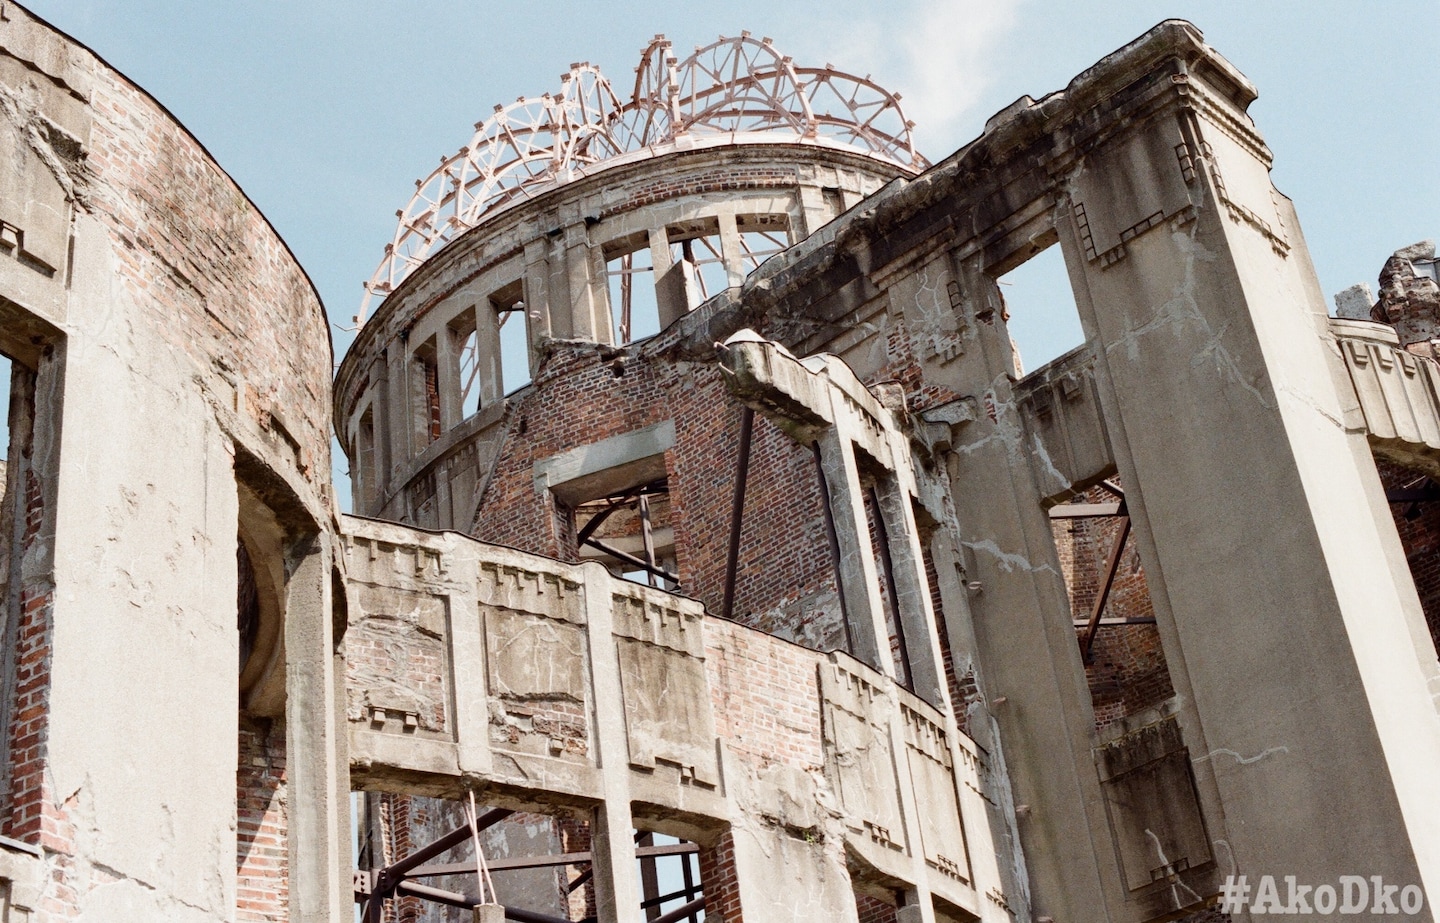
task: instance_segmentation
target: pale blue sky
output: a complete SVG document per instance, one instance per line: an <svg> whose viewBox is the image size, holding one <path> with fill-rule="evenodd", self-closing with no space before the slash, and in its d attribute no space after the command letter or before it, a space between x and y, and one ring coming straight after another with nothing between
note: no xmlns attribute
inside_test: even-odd
<svg viewBox="0 0 1440 923"><path fill-rule="evenodd" d="M85 43L157 98L198 137L271 220L313 278L334 322L346 325L416 180L461 145L496 103L555 89L571 61L597 63L618 87L628 87L642 47L662 31L682 50L743 29L768 37L803 64L835 63L902 92L922 152L936 161L979 133L986 117L1024 93L1038 98L1165 17L1187 18L1260 88L1251 112L1276 155L1275 184L1295 201L1326 296L1357 281L1371 282L1392 250L1440 232L1440 111L1436 101L1440 2L1042 2L1038 0L900 0L884 3L737 0L729 3L534 0L523 4L302 0L229 3L169 0L28 0L27 7ZM1010 292L1017 336L1029 367L1080 342L1071 307L1057 308L1058 284L1039 278Z"/></svg>

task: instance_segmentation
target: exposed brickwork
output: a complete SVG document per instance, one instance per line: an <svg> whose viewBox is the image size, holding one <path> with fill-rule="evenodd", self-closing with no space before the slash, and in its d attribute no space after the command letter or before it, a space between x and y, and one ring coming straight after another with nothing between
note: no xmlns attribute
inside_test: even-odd
<svg viewBox="0 0 1440 923"><path fill-rule="evenodd" d="M701 879L704 884L706 900L706 920L715 923L743 923L743 915L741 910L738 874L735 860L733 835L727 831L717 839L714 846L701 848L698 855Z"/></svg>
<svg viewBox="0 0 1440 923"><path fill-rule="evenodd" d="M1440 651L1440 502L1424 502L1416 504L1400 503L1389 505L1421 603L1432 640ZM1421 488L1430 483L1428 477L1418 472L1387 461L1376 460L1384 489Z"/></svg>
<svg viewBox="0 0 1440 923"><path fill-rule="evenodd" d="M237 881L236 920L240 923L281 923L289 919L288 894L288 825L286 775L286 745L283 727L277 723L256 721L241 714L239 729L239 754L237 774Z"/></svg>
<svg viewBox="0 0 1440 923"><path fill-rule="evenodd" d="M820 704L817 669L822 658L804 648L727 624L716 618L706 622L706 659L718 737L726 740L731 751L761 763L782 762L800 768L820 768L823 762Z"/></svg>
<svg viewBox="0 0 1440 923"><path fill-rule="evenodd" d="M68 854L73 852L64 813L54 802L46 779L53 624L53 591L46 582L31 581L21 586L13 655L14 697L10 704L8 813L4 815L4 834ZM19 548L14 549L7 570L9 580L23 580L21 562L32 552L44 526L46 509L43 484L32 465L34 421L33 390L35 377L27 372L16 376L17 398L24 416L13 435L11 450L23 460L23 493L13 499L12 515L23 518Z"/></svg>
<svg viewBox="0 0 1440 923"><path fill-rule="evenodd" d="M562 871L564 878L563 887L569 889L568 910L571 919L583 919L596 916L597 910L593 877L588 877L584 884L576 886L575 882L589 869L583 866L566 866ZM557 818L557 830L563 852L589 852L592 847L591 825L582 819L570 817Z"/></svg>
<svg viewBox="0 0 1440 923"><path fill-rule="evenodd" d="M346 635L346 671L351 689L365 688L366 677L390 677L404 686L418 732L436 734L447 730L445 677L449 669L444 640L427 634L414 626L389 617L389 613L377 613L375 617L358 618ZM347 717L353 721L368 720L363 701L353 694L347 700Z"/></svg>
<svg viewBox="0 0 1440 923"><path fill-rule="evenodd" d="M1174 695L1157 628L1152 624L1099 627L1092 646L1090 662L1086 665L1097 729L1102 729L1120 719L1156 705ZM1052 526L1070 594L1073 618L1078 621L1089 619L1109 557L1121 527L1119 517L1056 520ZM1126 542L1102 616L1106 618L1154 618L1154 611L1132 531ZM1075 498L1075 503L1114 503L1116 496L1097 486Z"/></svg>
<svg viewBox="0 0 1440 923"><path fill-rule="evenodd" d="M667 455L670 524L673 529L682 593L701 599L714 614L721 611L742 408L730 398L715 366L680 367L661 362L625 362L622 375L599 347L556 345L531 390L523 394L507 420L508 434L471 531L487 540L572 561L579 560L570 511L534 487L534 463L569 449L673 419L677 444ZM762 416L754 425L735 602L735 619L821 649L843 647L843 634L813 455Z"/></svg>
<svg viewBox="0 0 1440 923"><path fill-rule="evenodd" d="M1402 346L1418 354L1436 358L1436 338L1440 336L1440 286L1426 273L1417 271L1420 265L1433 264L1435 253L1435 241L1424 241L1396 251L1386 262L1379 276L1380 295L1371 312L1371 319L1394 326Z"/></svg>
<svg viewBox="0 0 1440 923"><path fill-rule="evenodd" d="M894 905L865 894L856 894L856 905L860 923L896 923L897 917L897 909Z"/></svg>
<svg viewBox="0 0 1440 923"><path fill-rule="evenodd" d="M383 793L373 797L377 810L381 841L381 863L388 866L414 851L416 847L424 843L414 838L414 828L425 823L428 817L423 800L402 794ZM411 895L385 901L384 923L417 923L423 908L421 900Z"/></svg>
<svg viewBox="0 0 1440 923"><path fill-rule="evenodd" d="M218 407L238 408L260 428L264 441L250 447L269 462L294 469L313 491L320 516L329 509L329 362L316 360L329 354L328 334L320 305L310 282L262 216L200 146L157 103L119 75L102 68L97 71L92 97L93 127L87 154L81 207L106 225L114 239L118 279L130 296L148 335L160 338L197 368L196 382Z"/></svg>

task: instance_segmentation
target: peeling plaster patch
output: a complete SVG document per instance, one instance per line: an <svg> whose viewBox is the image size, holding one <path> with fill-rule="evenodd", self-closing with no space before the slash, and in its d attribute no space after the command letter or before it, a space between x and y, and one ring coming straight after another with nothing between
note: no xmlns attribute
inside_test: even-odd
<svg viewBox="0 0 1440 923"><path fill-rule="evenodd" d="M18 129L35 155L44 165L64 191L67 199L73 201L77 199L77 194L83 187L84 178L79 165L84 156L82 143L36 111L10 87L0 84L0 113Z"/></svg>
<svg viewBox="0 0 1440 923"><path fill-rule="evenodd" d="M977 552L984 553L997 561L1006 573L1019 570L1031 573L1050 573L1059 576L1055 569L1048 564L1036 566L1021 554L1002 551L992 538L977 542L967 541L960 543L965 547Z"/></svg>
<svg viewBox="0 0 1440 923"><path fill-rule="evenodd" d="M1222 344L1222 340L1229 327L1214 329L1198 308L1194 293L1199 286L1195 274L1196 261L1213 262L1217 257L1196 240L1192 232L1177 232L1173 235L1178 248L1185 254L1185 278L1171 300L1159 306L1150 320L1137 327L1131 327L1128 322L1122 337L1104 346L1107 354L1124 347L1127 359L1133 362L1139 359L1142 338L1156 332L1172 332L1178 336L1187 324L1192 325L1202 333L1203 343L1194 353L1191 366L1196 368L1213 358L1216 371L1250 393L1264 407L1274 407L1268 398L1242 374L1240 365Z"/></svg>
<svg viewBox="0 0 1440 923"><path fill-rule="evenodd" d="M1068 490L1073 484L1055 465L1039 435L1035 433L1032 437L1032 456L1040 461L1046 474L1052 477L1061 485Z"/></svg>
<svg viewBox="0 0 1440 923"><path fill-rule="evenodd" d="M1177 877L1171 877L1171 883L1170 892L1176 910L1203 900L1203 897L1192 889ZM1156 854L1161 868L1171 868L1172 862L1166 855L1159 837L1151 829L1145 828L1145 834L1154 844ZM1188 900L1183 900L1179 892L1180 887L1184 889L1190 896Z"/></svg>
<svg viewBox="0 0 1440 923"><path fill-rule="evenodd" d="M1235 751L1224 748L1218 748L1203 756L1195 758L1192 762L1197 763L1211 759L1218 755L1230 756L1240 765L1247 765L1255 763L1273 754L1280 753L1289 753L1288 747L1283 745L1266 749L1251 757L1243 757Z"/></svg>

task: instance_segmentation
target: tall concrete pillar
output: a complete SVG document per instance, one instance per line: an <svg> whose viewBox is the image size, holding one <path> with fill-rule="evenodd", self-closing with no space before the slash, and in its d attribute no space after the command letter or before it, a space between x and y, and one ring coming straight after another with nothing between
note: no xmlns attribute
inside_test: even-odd
<svg viewBox="0 0 1440 923"><path fill-rule="evenodd" d="M450 429L462 419L462 410L460 370L460 349L463 345L463 340L458 341L450 327L442 327L435 335L435 354L437 385L440 408L440 423L442 432Z"/></svg>
<svg viewBox="0 0 1440 923"><path fill-rule="evenodd" d="M499 314L489 298L477 296L477 303L473 310L476 335L476 380L473 386L479 389L478 398L478 407L485 408L499 400L504 395L503 368L500 335ZM525 322L522 318L512 318L511 322Z"/></svg>
<svg viewBox="0 0 1440 923"><path fill-rule="evenodd" d="M1440 724L1433 701L1434 651L1418 650L1412 628L1420 607L1366 443L1333 383L1339 356L1325 332L1325 308L1294 213L1269 180L1269 153L1244 111L1255 91L1235 72L1211 66L1170 75L1143 125L1084 152L1059 230L1083 323L1096 348L1096 371L1107 428L1127 497L1177 694L1186 705L1186 736L1198 774L1209 775L1233 825L1211 816L1221 870L1335 884L1339 875L1375 876L1440 895L1440 792L1433 782L1440 762ZM1309 834L1295 836L1301 818Z"/></svg>
<svg viewBox="0 0 1440 923"><path fill-rule="evenodd" d="M956 625L964 610L947 603L951 643L972 641L984 698L969 715L978 740L1002 751L1018 816L997 816L991 827L998 836L1016 830L1028 867L1034 914L1060 921L1113 919L1106 898L1123 893L1112 850L1095 848L1109 837L1099 780L1093 765L1094 714L1071 619L1071 607L1047 513L1042 506L1046 494L1022 449L1028 441L1013 393L1013 349L1003 321L1000 290L978 253L950 261L946 270L955 284L952 305L966 334L966 351L955 362L932 358L934 378L975 399L974 418L956 424L947 465L960 547L954 550L966 569L969 625ZM1016 904L1024 903L1023 890L1015 889Z"/></svg>
<svg viewBox="0 0 1440 923"><path fill-rule="evenodd" d="M745 273L742 242L738 229L736 216L732 211L718 214L720 246L727 279L727 285L732 288L740 286L744 282Z"/></svg>
<svg viewBox="0 0 1440 923"><path fill-rule="evenodd" d="M840 558L838 575L853 656L893 679L895 672L882 600L879 593L879 578L870 538L861 482L852 441L838 425L824 430L819 440L820 461L835 529Z"/></svg>
<svg viewBox="0 0 1440 923"><path fill-rule="evenodd" d="M288 584L285 620L286 684L286 732L289 820L289 850L291 919L301 923L328 923L341 917L354 901L345 880L351 867L349 825L349 777L341 689L336 672L331 571L332 549L322 539L306 549Z"/></svg>
<svg viewBox="0 0 1440 923"><path fill-rule="evenodd" d="M594 809L591 825L595 892L598 920L634 920L641 900L635 856L634 831L628 780L629 750L624 713L617 710L596 714L596 733L599 764L603 769L604 801ZM598 653L592 660L595 695L598 701L623 702L618 657L614 655L613 614L609 590L596 590L607 587L611 578L600 564L585 564L590 571L586 593L585 611L590 650Z"/></svg>

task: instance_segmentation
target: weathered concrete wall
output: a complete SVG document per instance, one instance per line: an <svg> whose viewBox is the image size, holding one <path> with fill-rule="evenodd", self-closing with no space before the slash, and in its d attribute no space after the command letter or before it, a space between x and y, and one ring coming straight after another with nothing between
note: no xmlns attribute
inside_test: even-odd
<svg viewBox="0 0 1440 923"><path fill-rule="evenodd" d="M938 904L977 914L1001 892L991 864L970 865L987 847L982 755L931 706L844 654L823 655L709 615L696 602L615 578L595 564L572 565L479 543L453 533L431 534L348 517L351 624L347 644L383 631L401 664L421 662L408 651L438 641L443 722L428 722L420 705L392 698L388 688L410 688L413 679L352 660L348 680L352 773L360 787L458 797L469 788L487 805L607 808L624 841L610 848L628 852L632 827L674 833L724 852L736 870L733 892L721 888L716 901L738 901L747 920L791 919L794 913L854 914L852 870L935 897ZM597 902L606 907L606 890L634 889L633 866L617 862L606 876L597 873Z"/></svg>
<svg viewBox="0 0 1440 923"><path fill-rule="evenodd" d="M316 858L293 862L269 909L310 920L339 913L341 805L327 700L298 693L308 680L326 686L332 647L328 642L328 548L313 542L331 520L326 400L329 351L324 318L312 286L270 226L192 137L152 99L81 47L11 3L0 12L0 223L1 348L14 359L32 408L10 462L24 489L11 492L12 549L7 587L8 775L4 833L43 849L36 919L233 920L237 915L238 638L236 629L237 533L245 517L263 507L286 539L278 569L291 579L279 588L284 648L271 648L272 708L286 736L291 845ZM241 483L260 506L243 509Z"/></svg>

